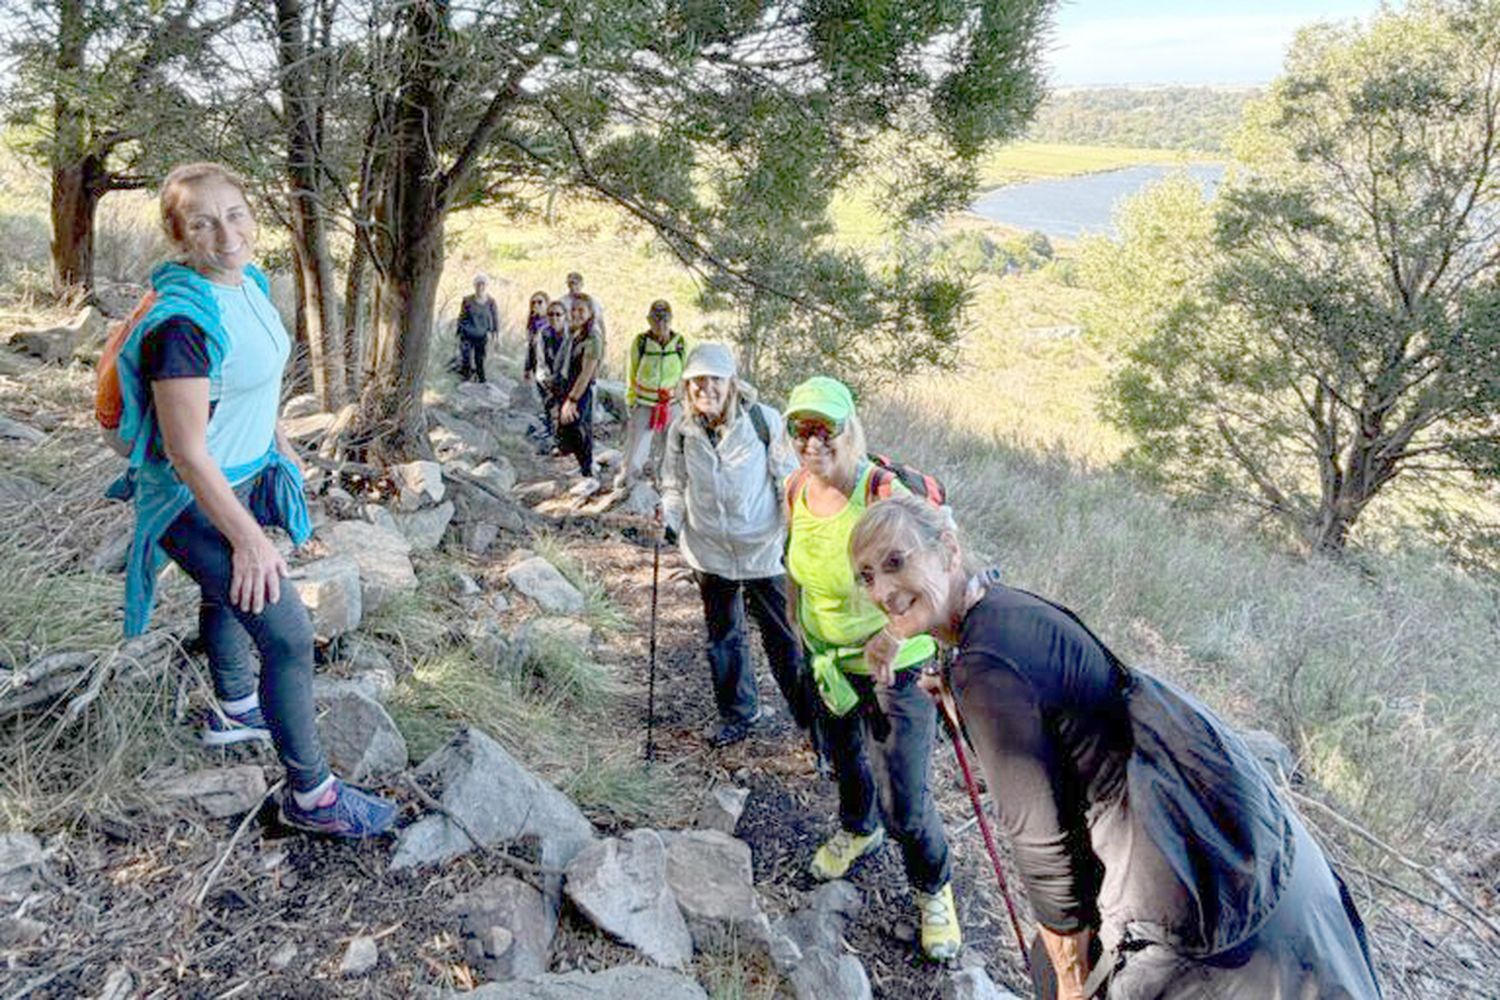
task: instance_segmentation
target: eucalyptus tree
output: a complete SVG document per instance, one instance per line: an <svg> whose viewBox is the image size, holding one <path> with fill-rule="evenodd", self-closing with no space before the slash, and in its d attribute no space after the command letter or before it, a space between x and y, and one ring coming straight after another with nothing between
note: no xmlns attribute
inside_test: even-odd
<svg viewBox="0 0 1500 1000"><path fill-rule="evenodd" d="M1237 146L1238 168L1214 207L1212 233L1199 257L1181 263L1159 302L1131 305L1122 324L1148 326L1113 383L1108 415L1139 438L1130 460L1174 489L1251 503L1291 527L1314 548L1339 550L1374 499L1403 482L1425 492L1444 480L1472 486L1500 475L1500 30L1500 2L1414 2L1401 12L1385 11L1366 24L1322 24L1301 31L1267 97L1252 106ZM1141 259L1126 246L1121 262ZM1164 228L1142 224L1143 238Z"/></svg>

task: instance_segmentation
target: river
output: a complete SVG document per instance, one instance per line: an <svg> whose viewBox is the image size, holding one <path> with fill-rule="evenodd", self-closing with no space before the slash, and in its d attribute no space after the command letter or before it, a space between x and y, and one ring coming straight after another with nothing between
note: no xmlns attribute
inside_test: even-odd
<svg viewBox="0 0 1500 1000"><path fill-rule="evenodd" d="M1022 182L991 190L980 197L972 207L972 212L997 223L1026 230L1040 230L1051 238L1074 239L1086 233L1113 233L1112 214L1117 202L1175 171L1184 170L1211 195L1224 174L1224 165L1215 163L1195 163L1182 166L1144 165L1069 177Z"/></svg>

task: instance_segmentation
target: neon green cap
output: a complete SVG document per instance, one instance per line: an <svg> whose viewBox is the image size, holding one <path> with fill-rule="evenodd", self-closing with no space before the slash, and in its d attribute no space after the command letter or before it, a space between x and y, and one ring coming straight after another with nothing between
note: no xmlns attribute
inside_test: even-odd
<svg viewBox="0 0 1500 1000"><path fill-rule="evenodd" d="M801 383L792 390L788 400L786 412L788 418L800 413L816 414L841 425L854 415L855 407L852 395L847 386L838 380L827 376L814 376Z"/></svg>

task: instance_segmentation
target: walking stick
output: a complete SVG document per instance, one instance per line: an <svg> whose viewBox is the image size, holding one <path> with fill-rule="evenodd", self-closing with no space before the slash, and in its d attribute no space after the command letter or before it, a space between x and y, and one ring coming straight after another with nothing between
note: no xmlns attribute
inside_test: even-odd
<svg viewBox="0 0 1500 1000"><path fill-rule="evenodd" d="M659 574L661 543L659 530L653 530L653 556L650 613L649 638L648 705L647 734L645 756L647 762L653 761L655 753L654 742L654 705L657 650L657 621Z"/></svg>
<svg viewBox="0 0 1500 1000"><path fill-rule="evenodd" d="M974 813L999 885L1017 941L1022 961L1029 974L1031 970L1029 951L990 825L984 815L979 792L963 745L964 741L951 691L944 677L938 696L938 703L945 726L949 732Z"/></svg>

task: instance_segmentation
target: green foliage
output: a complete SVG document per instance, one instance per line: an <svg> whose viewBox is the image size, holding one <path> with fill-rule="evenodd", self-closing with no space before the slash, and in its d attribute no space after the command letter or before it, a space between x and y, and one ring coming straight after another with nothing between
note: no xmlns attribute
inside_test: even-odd
<svg viewBox="0 0 1500 1000"><path fill-rule="evenodd" d="M1137 214L1110 262L1110 247L1096 246L1091 257L1109 298L1108 314L1091 322L1128 347L1128 362L1115 379L1107 415L1139 438L1130 460L1179 490L1254 504L1317 548L1341 548L1363 511L1383 490L1406 483L1416 487L1500 474L1500 441L1493 428L1500 409L1500 265L1494 228L1500 209L1494 166L1500 147L1500 86L1491 70L1500 56L1500 3L1422 3L1359 27L1316 26L1302 31L1288 56L1286 73L1250 111L1236 147L1243 169L1226 184L1213 211L1213 241L1203 237L1204 212L1184 194L1158 191L1126 212Z"/></svg>
<svg viewBox="0 0 1500 1000"><path fill-rule="evenodd" d="M1033 141L1133 147L1161 147L1186 151L1224 152L1247 104L1257 93L1249 88L1230 88L1174 86L1146 88L1085 88L1060 90L1047 95L1026 135Z"/></svg>

